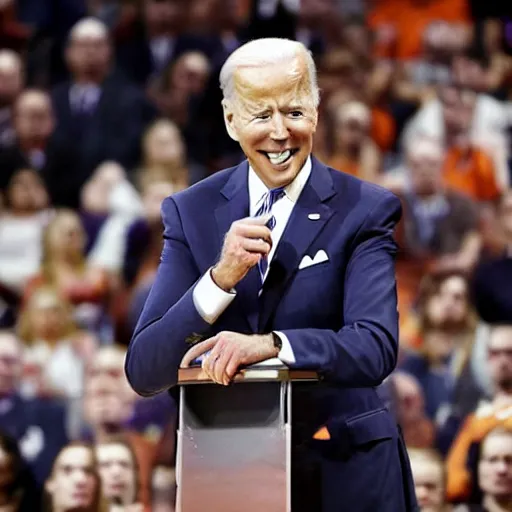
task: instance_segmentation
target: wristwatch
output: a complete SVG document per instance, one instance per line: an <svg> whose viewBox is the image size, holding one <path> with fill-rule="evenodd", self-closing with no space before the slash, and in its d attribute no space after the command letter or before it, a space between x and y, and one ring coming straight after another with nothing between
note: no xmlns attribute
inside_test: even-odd
<svg viewBox="0 0 512 512"><path fill-rule="evenodd" d="M281 351L282 347L282 341L280 337L274 332L272 332L273 340L274 347L279 351Z"/></svg>

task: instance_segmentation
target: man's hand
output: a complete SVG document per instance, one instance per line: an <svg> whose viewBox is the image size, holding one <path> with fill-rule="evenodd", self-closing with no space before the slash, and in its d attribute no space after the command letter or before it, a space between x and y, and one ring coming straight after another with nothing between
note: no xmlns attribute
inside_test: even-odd
<svg viewBox="0 0 512 512"><path fill-rule="evenodd" d="M229 292L238 282L242 280L251 268L259 262L262 256L268 254L272 246L271 231L266 225L270 218L270 214L254 218L250 217L235 221L226 235L219 261L212 270L212 277L217 286Z"/></svg>
<svg viewBox="0 0 512 512"><path fill-rule="evenodd" d="M182 366L187 366L192 361L201 355L209 352L202 361L202 368L209 378L218 384L228 385L241 366L245 366L273 358L278 356L279 351L274 345L273 334L259 335L249 335L232 332L220 332L219 334L196 345L188 352Z"/></svg>

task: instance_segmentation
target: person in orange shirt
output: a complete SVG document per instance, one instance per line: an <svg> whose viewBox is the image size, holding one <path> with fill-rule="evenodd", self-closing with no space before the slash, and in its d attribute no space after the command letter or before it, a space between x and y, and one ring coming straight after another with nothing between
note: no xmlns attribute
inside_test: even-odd
<svg viewBox="0 0 512 512"><path fill-rule="evenodd" d="M423 33L430 23L441 20L464 26L467 40L471 37L471 20L469 6L467 0L389 0L375 2L374 6L370 11L367 20L376 33L376 44L375 51L378 57L395 58L400 61L415 58L421 53Z"/></svg>
<svg viewBox="0 0 512 512"><path fill-rule="evenodd" d="M484 151L473 144L470 138L470 128L474 113L476 98L474 93L449 86L441 96L443 117L445 126L445 138L447 146L443 170L443 178L446 186L466 195L477 201L493 201L499 198L500 190L497 180L495 167L492 158Z"/></svg>
<svg viewBox="0 0 512 512"><path fill-rule="evenodd" d="M447 496L450 501L463 501L470 496L473 484L472 477L467 465L469 452L473 444L481 442L488 433L499 425L512 429L512 326L495 326L490 335L488 349L488 367L496 392L491 402L482 404L473 414L469 415L463 424L448 455L447 462L448 477L447 486Z"/></svg>

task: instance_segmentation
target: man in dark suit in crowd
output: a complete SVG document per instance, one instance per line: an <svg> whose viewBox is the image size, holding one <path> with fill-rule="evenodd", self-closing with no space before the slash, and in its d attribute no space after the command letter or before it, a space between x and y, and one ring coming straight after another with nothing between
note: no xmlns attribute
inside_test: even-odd
<svg viewBox="0 0 512 512"><path fill-rule="evenodd" d="M31 469L38 483L41 488L48 477L54 460L60 450L68 441L66 430L66 410L64 404L57 399L36 397L30 400L22 398L19 388L22 369L22 345L12 332L5 330L0 330L0 424L3 431L17 440L21 452Z"/></svg>
<svg viewBox="0 0 512 512"><path fill-rule="evenodd" d="M13 111L13 121L15 133L15 143L10 147L0 150L0 167L2 171L0 181L0 188L4 188L12 176L18 170L27 168L36 170L42 177L48 189L52 204L56 206L78 208L79 202L80 190L85 180L81 172L79 160L76 154L71 147L57 143L52 136L55 125L51 99L46 92L29 88L23 92L16 101Z"/></svg>
<svg viewBox="0 0 512 512"><path fill-rule="evenodd" d="M213 381L227 386L241 367L277 357L292 369L313 369L319 373L321 381L296 395L292 428L292 511L297 512L403 512L417 510L406 450L400 431L375 390L396 366L398 347L398 320L394 263L396 248L392 232L402 213L399 199L388 191L328 167L311 156L319 99L315 67L311 55L302 44L284 39L258 39L239 48L227 60L220 75L226 126L231 137L238 141L248 159L236 167L225 170L164 201L162 208L165 241L157 277L134 332L125 364L128 380L140 395L151 395L176 385L178 369L185 354L191 359L202 356L202 368ZM204 339L190 350L186 340L193 335Z"/></svg>
<svg viewBox="0 0 512 512"><path fill-rule="evenodd" d="M107 27L99 20L92 18L85 18L76 24L70 32L66 55L66 60L72 76L72 81L62 83L53 90L53 102L56 119L55 137L58 141L76 149L85 176L89 177L98 165L107 160L114 160L129 170L137 164L140 156L140 138L146 126L153 118L154 112L138 88L112 72L112 50Z"/></svg>

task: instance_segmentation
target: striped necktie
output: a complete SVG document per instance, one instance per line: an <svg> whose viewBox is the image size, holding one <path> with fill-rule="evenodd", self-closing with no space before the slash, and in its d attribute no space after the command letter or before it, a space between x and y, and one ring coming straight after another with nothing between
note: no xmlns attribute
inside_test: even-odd
<svg viewBox="0 0 512 512"><path fill-rule="evenodd" d="M255 215L256 217L264 215L270 213L272 209L273 204L285 195L284 187L279 187L281 188L272 189L267 193L262 204L261 205ZM261 283L263 283L268 267L268 256L264 255L260 260L258 264L261 279ZM271 231L275 227L276 221L273 214L267 224L267 226Z"/></svg>

